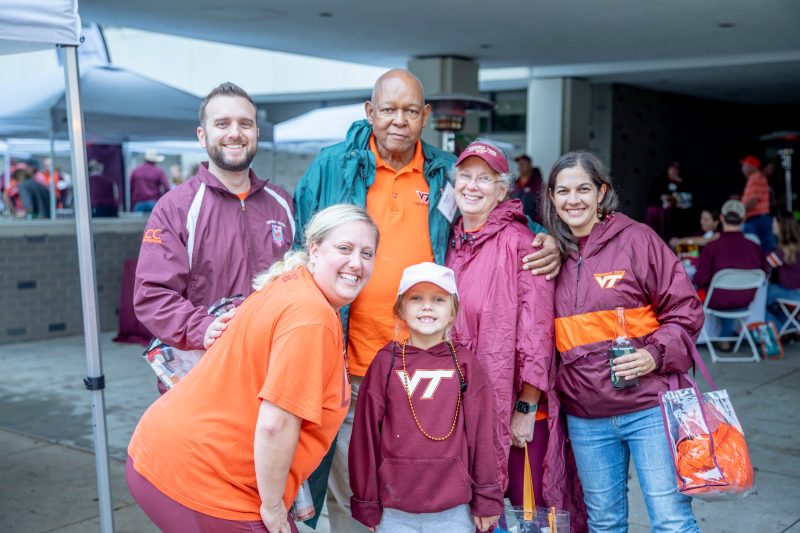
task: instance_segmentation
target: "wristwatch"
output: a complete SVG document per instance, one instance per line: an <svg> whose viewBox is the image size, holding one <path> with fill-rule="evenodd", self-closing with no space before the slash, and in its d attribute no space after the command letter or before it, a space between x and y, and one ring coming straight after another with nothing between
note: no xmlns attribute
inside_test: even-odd
<svg viewBox="0 0 800 533"><path fill-rule="evenodd" d="M515 407L516 411L526 414L535 412L537 408L538 403L529 403L519 400L518 400Z"/></svg>

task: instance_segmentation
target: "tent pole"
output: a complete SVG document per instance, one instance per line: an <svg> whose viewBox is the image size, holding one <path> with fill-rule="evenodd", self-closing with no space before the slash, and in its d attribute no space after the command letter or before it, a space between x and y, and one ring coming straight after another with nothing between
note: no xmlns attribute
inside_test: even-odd
<svg viewBox="0 0 800 533"><path fill-rule="evenodd" d="M84 381L91 394L94 445L99 501L101 533L114 533L108 459L107 434L104 399L104 378L102 370L99 335L99 316L97 302L97 293L88 183L88 170L83 119L81 108L77 46L60 46L64 68L67 112L72 158L75 215L82 300L85 348L88 377Z"/></svg>
<svg viewBox="0 0 800 533"><path fill-rule="evenodd" d="M5 163L4 182L4 190L7 191L10 186L11 172L11 148L10 143L6 140L6 150L4 156Z"/></svg>
<svg viewBox="0 0 800 533"><path fill-rule="evenodd" d="M57 205L55 192L56 188L55 167L55 135L51 121L50 136L50 158L51 162L49 172L50 179L49 180L50 204L50 220L56 220L56 206Z"/></svg>
<svg viewBox="0 0 800 533"><path fill-rule="evenodd" d="M123 193L124 200L123 204L125 212L131 212L131 192L130 173L132 169L132 160L129 146L127 141L122 144L123 148L123 179L124 189Z"/></svg>

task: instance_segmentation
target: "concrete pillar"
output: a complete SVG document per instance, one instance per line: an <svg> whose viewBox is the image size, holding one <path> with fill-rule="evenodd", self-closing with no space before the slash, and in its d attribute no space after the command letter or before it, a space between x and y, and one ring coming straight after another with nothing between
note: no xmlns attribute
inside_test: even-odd
<svg viewBox="0 0 800 533"><path fill-rule="evenodd" d="M480 96L478 74L479 66L477 62L470 59L452 56L440 56L438 57L427 57L410 59L408 63L408 70L415 74L421 81L426 95L455 92L467 94L473 96ZM431 116L428 125L423 131L422 139L437 146L442 146L442 134L434 129L433 116ZM463 132L477 134L477 121L466 120ZM466 128L473 126L476 131L472 132Z"/></svg>
<svg viewBox="0 0 800 533"><path fill-rule="evenodd" d="M526 149L533 159L535 165L540 167L545 175L559 156L571 150L589 148L589 140L592 92L589 82L574 78L534 78L529 81Z"/></svg>

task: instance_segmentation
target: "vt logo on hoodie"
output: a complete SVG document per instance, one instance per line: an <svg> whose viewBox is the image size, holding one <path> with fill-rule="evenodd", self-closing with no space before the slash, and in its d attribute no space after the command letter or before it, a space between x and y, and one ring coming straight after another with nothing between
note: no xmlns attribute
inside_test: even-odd
<svg viewBox="0 0 800 533"><path fill-rule="evenodd" d="M410 377L402 370L397 370L396 373L404 387L406 387L411 398L417 386L424 380L430 380L420 398L423 399L433 399L433 395L440 384L442 379L452 379L455 373L455 369L445 370L425 370L419 369L414 371Z"/></svg>
<svg viewBox="0 0 800 533"><path fill-rule="evenodd" d="M595 273L594 277L598 283L601 289L605 289L614 288L616 282L621 280L624 276L625 272L626 271L622 270L620 271L616 271L604 273Z"/></svg>

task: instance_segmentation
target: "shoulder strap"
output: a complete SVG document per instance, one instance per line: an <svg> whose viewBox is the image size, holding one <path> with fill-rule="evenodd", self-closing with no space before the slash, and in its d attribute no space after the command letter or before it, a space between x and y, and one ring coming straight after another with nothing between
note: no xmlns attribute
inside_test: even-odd
<svg viewBox="0 0 800 533"><path fill-rule="evenodd" d="M698 370L711 388L711 390L717 390L716 384L713 380L697 350L696 346L692 343L690 350L696 372ZM668 375L668 381L670 390L676 390L680 388L679 379L680 375L674 373ZM692 387L696 388L696 382L689 376L688 372L682 375L684 376Z"/></svg>

